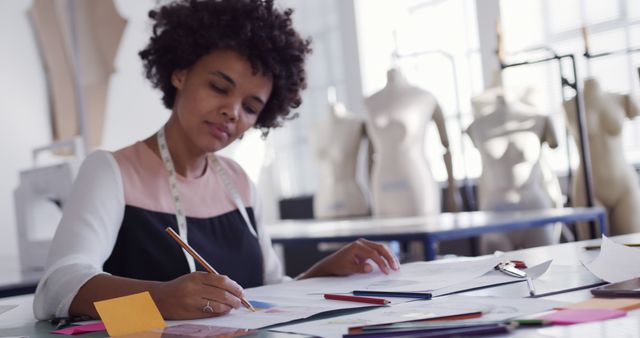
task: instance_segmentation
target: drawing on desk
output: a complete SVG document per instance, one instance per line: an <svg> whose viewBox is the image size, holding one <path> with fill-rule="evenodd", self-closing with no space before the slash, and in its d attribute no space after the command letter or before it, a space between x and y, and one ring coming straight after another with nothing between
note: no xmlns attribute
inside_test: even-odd
<svg viewBox="0 0 640 338"><path fill-rule="evenodd" d="M397 287L406 286L420 283L419 281L411 280L410 280L409 280L387 279L389 280L382 280L376 281L367 285L364 289L374 289L384 287L384 288Z"/></svg>
<svg viewBox="0 0 640 338"><path fill-rule="evenodd" d="M508 306L504 305L506 306L488 306L485 310L484 308L483 313L500 314L511 314L518 313L518 308L512 306Z"/></svg>
<svg viewBox="0 0 640 338"><path fill-rule="evenodd" d="M263 313L268 314L284 314L294 312L303 312L300 310L306 309L305 307L291 306L284 306L282 307L275 307L268 309L264 310Z"/></svg>
<svg viewBox="0 0 640 338"><path fill-rule="evenodd" d="M406 310L390 311L386 311L382 312L383 316L391 318L401 318L400 322L404 320L419 319L423 319L432 317L436 315L436 313L429 311L415 311L416 310L408 312Z"/></svg>
<svg viewBox="0 0 640 338"><path fill-rule="evenodd" d="M290 317L294 318L300 315L304 318L310 315L327 310L321 307L298 306L292 305L285 305L277 306L277 305L267 309L260 309L255 312L245 309L242 312L249 316L246 318L255 317L265 318L272 317Z"/></svg>
<svg viewBox="0 0 640 338"><path fill-rule="evenodd" d="M0 305L0 314L1 314L5 312L9 311L17 307L19 305Z"/></svg>
<svg viewBox="0 0 640 338"><path fill-rule="evenodd" d="M448 304L446 303L442 304L438 304L436 307L440 309L461 310L459 311L468 310L474 310L481 311L484 316L491 314L498 315L517 314L519 310L517 306L513 306L506 304L494 304L488 303L486 297L484 300L483 298L477 299L470 298L460 303L457 299Z"/></svg>
<svg viewBox="0 0 640 338"><path fill-rule="evenodd" d="M193 324L181 324L173 326L167 327L163 329L156 329L151 332L157 332L162 334L162 337L191 337L195 338L218 337L224 336L225 337L232 337L241 336L251 332L250 330L225 327Z"/></svg>
<svg viewBox="0 0 640 338"><path fill-rule="evenodd" d="M372 325L376 323L374 321L362 318L343 318L339 317L337 318L328 320L327 322L323 323L323 325L328 325L326 326L335 325L342 325L357 326L361 326Z"/></svg>
<svg viewBox="0 0 640 338"><path fill-rule="evenodd" d="M276 306L275 304L267 302L255 300L249 300L249 302L257 311L262 310L269 309Z"/></svg>

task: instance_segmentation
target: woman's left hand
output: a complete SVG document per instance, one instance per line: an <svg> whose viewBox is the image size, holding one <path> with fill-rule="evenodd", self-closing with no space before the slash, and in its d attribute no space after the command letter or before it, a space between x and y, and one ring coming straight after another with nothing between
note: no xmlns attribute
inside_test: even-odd
<svg viewBox="0 0 640 338"><path fill-rule="evenodd" d="M399 270L399 264L397 260L386 245L364 239L358 239L318 262L306 272L297 277L297 279L326 276L347 276L356 273L367 273L373 271L373 267L369 261L375 263L383 273L387 274L394 270Z"/></svg>

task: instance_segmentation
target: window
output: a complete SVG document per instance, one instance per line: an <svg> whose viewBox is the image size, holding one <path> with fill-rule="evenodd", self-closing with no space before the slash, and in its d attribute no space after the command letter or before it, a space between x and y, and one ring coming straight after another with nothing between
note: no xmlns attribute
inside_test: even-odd
<svg viewBox="0 0 640 338"><path fill-rule="evenodd" d="M571 53L576 55L580 80L591 76L597 79L604 90L612 92L631 93L637 97L639 93L637 68L640 64L640 55L624 54L588 60L582 56L584 45L582 38L581 27L586 25L589 29L589 41L591 52L594 53L640 47L640 3L636 0L614 0L610 1L590 0L501 0L501 13L505 42L505 50L513 52L538 47L547 46L560 54ZM559 83L557 65L551 63L542 65L509 69L504 72L505 88L531 86L540 92L537 105L542 113L549 114L554 121L561 142L559 149L552 151L550 163L559 174L568 171L567 154L567 146L571 154L571 167L575 168L579 161L578 153L572 141L566 137L566 131L564 113L561 107L562 97ZM640 139L631 135L637 135L640 131L640 119L626 121L623 134L623 147L628 160L634 163L640 163Z"/></svg>
<svg viewBox="0 0 640 338"><path fill-rule="evenodd" d="M473 164L480 162L477 153L470 151L473 147L469 140L463 135L464 128L472 119L470 104L470 96L482 88L482 76L477 29L475 1L471 0L423 1L410 0L392 2L382 1L364 1L360 13L359 37L362 41L360 48L362 67L363 89L365 96L370 95L384 87L386 82L385 73L392 63L391 56L394 51L405 56L397 60L395 66L401 69L411 83L434 94L444 112L454 167L454 177L459 178L479 176L480 167ZM426 154L435 179L439 181L446 180L446 169L442 158L443 150L435 125L431 123L425 143ZM454 71L449 56L455 65Z"/></svg>
<svg viewBox="0 0 640 338"><path fill-rule="evenodd" d="M480 156L463 132L473 119L469 99L483 90L483 74L477 26L477 0L402 0L397 1L353 0L279 0L278 6L295 8L294 22L303 35L312 37L314 50L308 61L308 87L304 94L299 118L288 122L284 128L273 131L267 140L268 146L260 145L260 137L248 135L243 142L252 143L234 156L247 168L255 167L251 178L270 184L270 193L281 198L312 194L317 190L318 174L315 155L307 137L316 123L327 117L328 107L326 90L331 86L336 87L338 100L344 102L350 111L367 117L361 99L384 87L386 71L392 65L391 56L394 50L403 55L428 51L442 51L401 58L397 63L413 84L433 93L443 108L454 163L454 176L458 179L478 177L481 173ZM547 45L559 53L576 53L580 77L591 75L598 78L605 90L640 93L637 69L640 65L640 54L595 59L588 63L581 55L584 48L580 28L584 25L591 27L590 41L593 52L640 46L640 0L499 0L506 51L511 53ZM549 152L549 162L560 176L579 163L578 153L571 139L565 132L565 117L561 107L562 97L556 63L506 69L503 74L505 89L531 87L536 90L535 101L541 113L550 115L555 123L560 145L558 149ZM432 123L426 142L426 154L436 180L445 181L446 175L438 133ZM630 161L640 164L640 139L633 136L640 133L640 118L626 123L623 136L625 153ZM345 3L355 5L355 20L345 13ZM344 36L350 29L357 32L357 40ZM445 55L450 55L456 64L455 73ZM348 58L356 58L356 67L349 67ZM533 55L509 55L509 60ZM357 91L349 82L358 82ZM267 165L268 169L257 170ZM358 27L345 27L350 24Z"/></svg>
<svg viewBox="0 0 640 338"><path fill-rule="evenodd" d="M307 60L307 88L303 93L303 105L292 111L299 113L299 118L286 122L284 127L271 131L266 141L261 140L258 131L250 131L242 141L224 152L237 160L247 171L252 180L260 186L259 191L271 196L262 198L263 201L274 201L278 199L313 194L316 188L318 174L314 152L309 142L309 134L316 122L327 117L328 112L327 89L335 86L338 100L346 101L346 82L345 77L349 75L345 69L341 20L339 15L343 5L339 0L279 0L276 5L281 8L294 8L293 22L302 37L311 37L313 51Z"/></svg>

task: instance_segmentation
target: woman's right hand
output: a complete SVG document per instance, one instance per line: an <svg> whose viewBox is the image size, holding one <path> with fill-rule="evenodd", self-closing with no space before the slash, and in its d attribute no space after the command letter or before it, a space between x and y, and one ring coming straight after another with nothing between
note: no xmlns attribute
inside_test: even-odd
<svg viewBox="0 0 640 338"><path fill-rule="evenodd" d="M240 298L245 296L243 290L237 283L226 276L202 272L193 272L167 282L159 283L152 293L162 315L167 319L190 319L212 317L223 315L242 306Z"/></svg>

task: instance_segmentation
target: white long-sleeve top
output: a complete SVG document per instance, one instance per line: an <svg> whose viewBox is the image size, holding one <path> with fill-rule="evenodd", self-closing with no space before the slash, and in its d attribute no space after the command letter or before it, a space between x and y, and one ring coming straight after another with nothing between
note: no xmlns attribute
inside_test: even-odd
<svg viewBox="0 0 640 338"><path fill-rule="evenodd" d="M53 240L45 274L37 288L33 306L35 318L43 320L53 317L67 317L71 303L81 286L94 276L103 273L148 280L169 280L189 272L186 258L175 242L162 230L169 225L177 230L175 210L162 160L141 141L116 152L96 151L88 156L81 166L70 197L65 204L63 215ZM210 162L203 176L196 178L178 177L178 186L187 217L189 244L220 272L235 280L244 287L248 287L279 282L287 279L272 247L270 238L259 220L259 208L254 185L236 162L223 157L218 157L239 193L258 235L257 240L251 233Z"/></svg>

